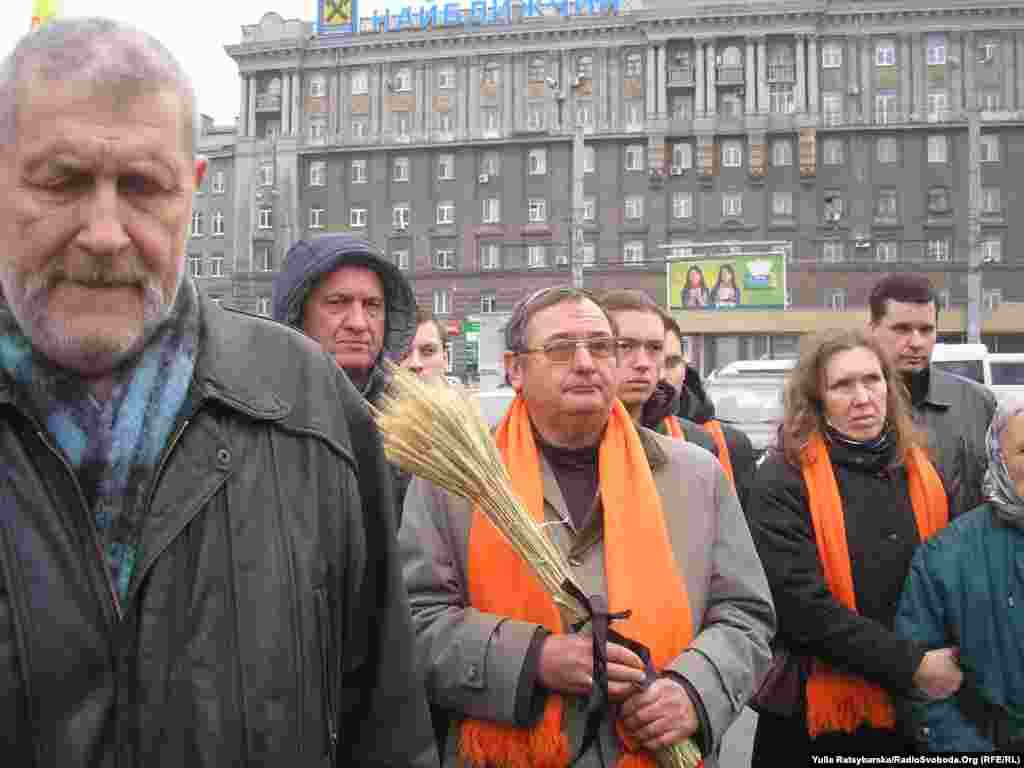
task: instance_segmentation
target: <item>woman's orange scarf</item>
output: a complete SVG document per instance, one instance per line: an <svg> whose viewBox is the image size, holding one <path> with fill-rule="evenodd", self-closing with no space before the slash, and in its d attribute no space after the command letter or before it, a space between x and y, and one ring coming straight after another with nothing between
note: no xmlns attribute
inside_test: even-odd
<svg viewBox="0 0 1024 768"><path fill-rule="evenodd" d="M850 610L857 611L851 564L848 549L842 502L825 441L817 432L805 448L801 464L803 479L806 485L818 552L827 585L834 598ZM893 704L887 692L877 685L859 677L838 671L816 658L807 685L807 726L811 738L825 732L852 732L865 723L877 728L892 728L895 724ZM924 541L944 527L948 521L948 503L941 480L922 449L914 447L905 458L910 496L920 538Z"/></svg>
<svg viewBox="0 0 1024 768"><path fill-rule="evenodd" d="M604 554L609 612L632 610L629 618L616 622L615 627L622 635L648 645L655 669L661 670L688 647L694 635L689 600L671 547L662 506L646 456L636 430L625 408L616 400L599 448L598 463L599 490L604 518ZM560 611L525 563L479 509L474 509L470 532L467 569L470 604L478 610L541 625L552 632L564 632ZM499 765L505 768L565 768L571 760L568 740L561 727L563 704L561 695L549 694L541 720L531 729L469 718L461 724L460 754L474 766ZM516 397L496 433L496 442L516 491L536 522L544 522L543 471L525 401ZM621 768L649 768L655 765L653 757L625 740Z"/></svg>
<svg viewBox="0 0 1024 768"><path fill-rule="evenodd" d="M729 451L723 430L719 421L713 420L705 423L702 427L714 440L718 450L718 459L735 490L735 479ZM686 439L680 423L676 417L670 415L665 417L664 424L667 434L676 439Z"/></svg>

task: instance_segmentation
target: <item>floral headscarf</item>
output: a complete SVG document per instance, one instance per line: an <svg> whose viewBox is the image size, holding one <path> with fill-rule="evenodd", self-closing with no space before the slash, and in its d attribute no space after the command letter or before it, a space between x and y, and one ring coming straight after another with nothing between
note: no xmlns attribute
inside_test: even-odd
<svg viewBox="0 0 1024 768"><path fill-rule="evenodd" d="M1024 414L1024 400L1011 400L999 404L987 433L988 467L982 485L983 495L994 507L999 518L1011 525L1024 528L1024 500L1018 492L1010 477L1001 448L1001 439L1012 418Z"/></svg>

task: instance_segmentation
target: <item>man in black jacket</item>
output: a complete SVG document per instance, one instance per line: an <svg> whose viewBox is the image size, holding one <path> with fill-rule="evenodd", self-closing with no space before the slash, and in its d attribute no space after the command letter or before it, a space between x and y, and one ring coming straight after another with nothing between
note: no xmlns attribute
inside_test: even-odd
<svg viewBox="0 0 1024 768"><path fill-rule="evenodd" d="M194 192L206 167L195 156L193 88L174 58L153 37L104 18L52 21L21 41L0 68L0 283L5 301L0 307L0 715L7 763L40 766L317 766L436 766L425 698L413 664L408 603L396 560L390 483L378 433L348 379L308 339L273 322L225 311L203 298L185 272L184 247Z"/></svg>

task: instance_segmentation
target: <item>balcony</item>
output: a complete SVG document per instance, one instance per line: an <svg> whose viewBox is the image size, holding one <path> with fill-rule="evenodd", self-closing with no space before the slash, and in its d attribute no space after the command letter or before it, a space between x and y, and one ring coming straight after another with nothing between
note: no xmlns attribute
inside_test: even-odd
<svg viewBox="0 0 1024 768"><path fill-rule="evenodd" d="M768 82L773 83L791 83L795 82L795 66L791 64L768 64L767 71Z"/></svg>
<svg viewBox="0 0 1024 768"><path fill-rule="evenodd" d="M276 112L281 109L282 99L281 94L271 93L265 93L261 94L257 94L255 98L255 104L256 112Z"/></svg>
<svg viewBox="0 0 1024 768"><path fill-rule="evenodd" d="M682 87L695 85L694 67L687 65L684 66L678 66L669 68L668 73L667 85L670 87Z"/></svg>
<svg viewBox="0 0 1024 768"><path fill-rule="evenodd" d="M716 68L716 83L719 85L740 85L744 83L744 67L720 66Z"/></svg>

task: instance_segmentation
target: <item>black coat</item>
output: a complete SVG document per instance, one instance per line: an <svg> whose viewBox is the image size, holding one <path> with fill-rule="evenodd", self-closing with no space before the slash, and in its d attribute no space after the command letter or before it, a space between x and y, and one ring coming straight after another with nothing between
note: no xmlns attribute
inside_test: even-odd
<svg viewBox="0 0 1024 768"><path fill-rule="evenodd" d="M201 342L188 407L161 467L139 531L140 555L123 609L115 606L89 514L69 464L29 414L12 382L0 375L0 616L0 739L4 764L57 768L280 766L299 768L338 766L437 766L425 696L413 659L411 618L397 559L390 476L377 432L362 399L339 368L310 340L273 322L226 311L203 300Z"/></svg>
<svg viewBox="0 0 1024 768"><path fill-rule="evenodd" d="M829 448L843 509L858 612L853 612L835 600L827 587L816 544L805 486L800 471L785 461L781 453L773 452L758 469L746 509L750 528L770 585L778 616L776 643L800 654L820 658L835 668L867 679L898 695L908 691L926 649L893 633L894 618L911 559L920 541L903 466L891 467L891 455L878 456L831 443ZM793 730L778 726L779 741L770 747L784 750ZM766 750L766 738L759 728L758 746ZM892 737L902 746L902 736ZM787 752L774 752L776 759Z"/></svg>

